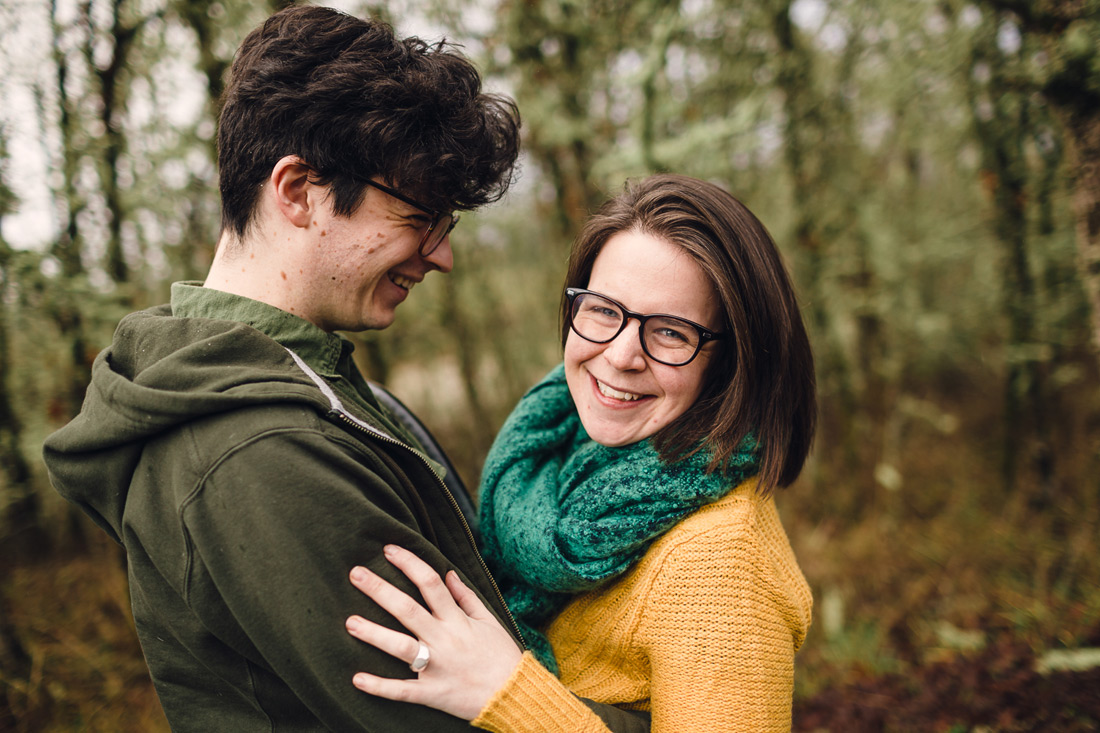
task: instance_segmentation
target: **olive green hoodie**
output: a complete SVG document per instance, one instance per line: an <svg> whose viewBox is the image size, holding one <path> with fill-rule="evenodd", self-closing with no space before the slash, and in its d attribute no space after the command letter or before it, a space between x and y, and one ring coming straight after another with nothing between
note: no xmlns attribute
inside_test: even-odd
<svg viewBox="0 0 1100 733"><path fill-rule="evenodd" d="M470 528L435 465L408 444L419 445L374 399L350 361L348 343L285 312L236 296L177 283L172 304L133 314L121 321L112 345L98 355L82 413L45 442L45 458L55 487L126 548L134 618L147 663L169 721L175 731L364 731L393 732L470 730L466 722L432 709L370 697L351 686L353 672L364 670L391 677L412 676L406 664L355 640L344 631L344 618L355 612L397 629L397 623L352 587L346 576L353 565L364 564L417 598L417 591L383 558L382 545L395 542L418 554L440 573L453 568L523 644L478 551ZM585 700L616 733L648 731L647 719Z"/></svg>
<svg viewBox="0 0 1100 733"><path fill-rule="evenodd" d="M441 731L467 729L467 723L431 709L369 697L351 686L353 672L366 669L391 677L411 675L406 665L351 638L342 628L345 617L356 612L396 628L397 624L351 586L346 575L355 564L364 564L416 595L409 583L384 560L380 547L392 541L417 553L441 573L453 567L510 629L514 626L478 554L471 532L449 493L425 457L391 435L397 431L384 412L337 397L348 388L336 375L320 376L284 346L243 322L177 317L166 306L130 315L119 325L113 345L97 357L82 414L46 441L45 456L54 485L126 548L135 621L150 671L174 731Z"/></svg>

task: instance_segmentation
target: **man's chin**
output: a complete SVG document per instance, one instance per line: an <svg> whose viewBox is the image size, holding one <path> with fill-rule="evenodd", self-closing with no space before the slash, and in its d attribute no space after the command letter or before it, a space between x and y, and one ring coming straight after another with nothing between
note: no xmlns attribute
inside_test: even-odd
<svg viewBox="0 0 1100 733"><path fill-rule="evenodd" d="M379 313L371 313L362 320L360 326L355 331L360 332L374 330L383 330L392 325L396 317L395 309L391 308Z"/></svg>

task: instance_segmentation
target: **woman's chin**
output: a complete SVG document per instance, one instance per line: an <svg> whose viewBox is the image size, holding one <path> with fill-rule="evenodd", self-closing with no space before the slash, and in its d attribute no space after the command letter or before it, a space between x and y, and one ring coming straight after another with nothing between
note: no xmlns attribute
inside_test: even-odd
<svg viewBox="0 0 1100 733"><path fill-rule="evenodd" d="M617 426L609 426L600 424L590 425L582 419L582 423L588 436L597 443L603 446L611 448L620 448L635 444L651 436L655 431L643 434Z"/></svg>

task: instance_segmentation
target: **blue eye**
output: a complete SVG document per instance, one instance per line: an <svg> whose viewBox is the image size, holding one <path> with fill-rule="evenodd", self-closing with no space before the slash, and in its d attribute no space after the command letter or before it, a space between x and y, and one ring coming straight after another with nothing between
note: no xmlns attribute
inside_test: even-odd
<svg viewBox="0 0 1100 733"><path fill-rule="evenodd" d="M670 341L677 341L685 343L689 342L689 338L686 334L668 327L664 327L654 331L654 335L660 338L669 340Z"/></svg>

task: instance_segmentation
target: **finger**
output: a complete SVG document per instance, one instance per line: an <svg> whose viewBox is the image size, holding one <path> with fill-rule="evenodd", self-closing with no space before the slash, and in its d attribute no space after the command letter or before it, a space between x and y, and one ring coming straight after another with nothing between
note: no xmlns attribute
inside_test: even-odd
<svg viewBox="0 0 1100 733"><path fill-rule="evenodd" d="M353 685L362 691L372 695L396 701L415 703L423 703L427 701L420 697L418 688L415 680L407 680L384 678L362 672L353 675Z"/></svg>
<svg viewBox="0 0 1100 733"><path fill-rule="evenodd" d="M385 545L384 550L385 557L416 585L432 613L443 619L455 618L460 612L451 594L437 572L415 554L395 545Z"/></svg>
<svg viewBox="0 0 1100 733"><path fill-rule="evenodd" d="M435 620L420 603L375 573L359 565L352 569L350 576L352 584L390 614L406 628L421 638L426 626Z"/></svg>
<svg viewBox="0 0 1100 733"><path fill-rule="evenodd" d="M411 663L419 650L419 641L413 637L387 628L359 616L353 615L346 620L345 625L348 632L354 637L406 663Z"/></svg>
<svg viewBox="0 0 1100 733"><path fill-rule="evenodd" d="M452 597L465 614L472 618L481 619L491 615L478 596L461 581L456 572L452 570L447 573L445 581L446 586Z"/></svg>

